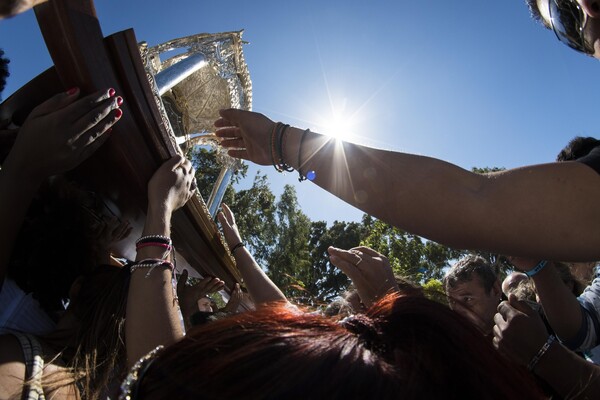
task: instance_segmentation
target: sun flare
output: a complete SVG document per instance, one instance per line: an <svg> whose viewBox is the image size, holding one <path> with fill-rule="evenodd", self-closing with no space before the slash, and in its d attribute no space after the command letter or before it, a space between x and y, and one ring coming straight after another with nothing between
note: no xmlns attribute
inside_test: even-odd
<svg viewBox="0 0 600 400"><path fill-rule="evenodd" d="M319 124L320 133L331 137L338 140L346 140L354 135L353 129L354 131L355 126L350 117L342 114L335 114L329 119Z"/></svg>

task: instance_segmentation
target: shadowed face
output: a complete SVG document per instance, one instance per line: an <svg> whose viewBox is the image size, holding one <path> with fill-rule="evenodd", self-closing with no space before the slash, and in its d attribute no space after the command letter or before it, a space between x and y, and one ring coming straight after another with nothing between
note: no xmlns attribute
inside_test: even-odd
<svg viewBox="0 0 600 400"><path fill-rule="evenodd" d="M449 302L451 308L471 321L481 331L485 334L491 334L494 323L493 318L497 311L497 307L500 301L500 293L499 284L495 284L490 291L486 293L482 280L477 274L473 274L472 280L457 283L452 287L448 287L447 291L447 295Z"/></svg>
<svg viewBox="0 0 600 400"><path fill-rule="evenodd" d="M209 298L205 297L201 298L197 301L199 311L208 312L213 312L212 306L211 305L211 301Z"/></svg>
<svg viewBox="0 0 600 400"><path fill-rule="evenodd" d="M507 297L511 291L517 288L520 282L526 281L529 279L527 275L523 273L519 272L513 272L507 276L504 280L502 284L502 291Z"/></svg>

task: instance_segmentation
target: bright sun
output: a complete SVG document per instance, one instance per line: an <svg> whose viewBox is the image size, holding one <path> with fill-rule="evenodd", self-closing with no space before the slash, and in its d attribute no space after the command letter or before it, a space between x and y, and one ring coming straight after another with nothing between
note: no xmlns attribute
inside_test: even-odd
<svg viewBox="0 0 600 400"><path fill-rule="evenodd" d="M350 117L340 114L334 114L329 120L321 124L320 125L321 133L336 139L341 140L347 140L353 133L354 123L352 122Z"/></svg>

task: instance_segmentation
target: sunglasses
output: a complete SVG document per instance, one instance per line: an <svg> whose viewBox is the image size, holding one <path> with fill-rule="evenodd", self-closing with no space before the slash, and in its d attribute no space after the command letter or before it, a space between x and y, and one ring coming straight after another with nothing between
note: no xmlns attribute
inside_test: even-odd
<svg viewBox="0 0 600 400"><path fill-rule="evenodd" d="M593 47L587 42L584 36L584 29L587 22L587 15L575 0L548 0L550 22L552 29L559 40L570 47L577 51L590 55L594 53Z"/></svg>

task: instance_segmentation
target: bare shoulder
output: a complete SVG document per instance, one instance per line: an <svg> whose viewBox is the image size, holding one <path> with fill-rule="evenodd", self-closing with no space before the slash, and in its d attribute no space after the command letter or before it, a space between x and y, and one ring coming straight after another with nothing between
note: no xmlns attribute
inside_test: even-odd
<svg viewBox="0 0 600 400"><path fill-rule="evenodd" d="M5 399L17 399L21 398L22 387L25 377L26 371L24 362L24 358L20 344L17 338L12 335L0 335L0 398Z"/></svg>
<svg viewBox="0 0 600 400"><path fill-rule="evenodd" d="M21 399L22 396L23 384L26 378L26 370L24 356L19 340L13 335L0 335L0 399ZM46 387L44 389L47 398L51 398L61 400L80 400L79 392L74 384L68 384L47 392ZM44 377L52 375L53 379L62 380L63 376L68 380L69 374L62 365L46 364L43 371Z"/></svg>

